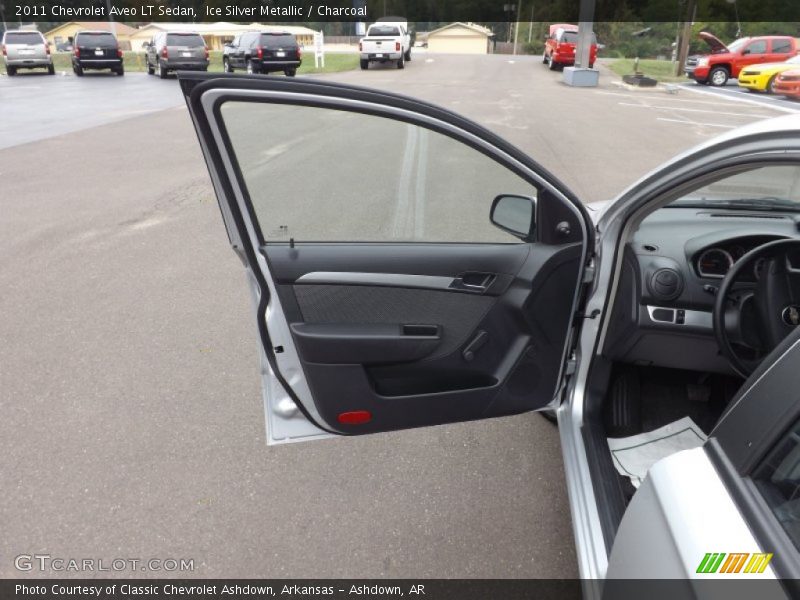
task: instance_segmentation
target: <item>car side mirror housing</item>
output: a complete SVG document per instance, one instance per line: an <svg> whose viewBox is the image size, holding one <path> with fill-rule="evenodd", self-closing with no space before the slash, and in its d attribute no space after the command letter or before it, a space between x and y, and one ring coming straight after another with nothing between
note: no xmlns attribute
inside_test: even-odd
<svg viewBox="0 0 800 600"><path fill-rule="evenodd" d="M527 196L504 194L496 197L493 201L490 214L490 222L500 229L507 232L524 241L529 242L533 241L535 230L535 200Z"/></svg>

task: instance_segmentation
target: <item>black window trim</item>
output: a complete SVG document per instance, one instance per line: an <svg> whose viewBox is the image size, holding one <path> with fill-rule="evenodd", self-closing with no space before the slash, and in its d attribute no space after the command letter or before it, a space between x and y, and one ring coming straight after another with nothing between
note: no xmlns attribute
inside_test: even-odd
<svg viewBox="0 0 800 600"><path fill-rule="evenodd" d="M753 474L788 431L800 422L800 405L795 394L786 390L800 390L800 371L797 367L800 350L800 326L792 332L768 355L735 396L705 446L706 452L762 549L774 553L771 564L776 573L782 580L793 580L792 584L784 581L785 586L798 586L787 590L795 597L800 596L800 551L783 528L752 479ZM763 404L765 396L770 399L769 407Z"/></svg>

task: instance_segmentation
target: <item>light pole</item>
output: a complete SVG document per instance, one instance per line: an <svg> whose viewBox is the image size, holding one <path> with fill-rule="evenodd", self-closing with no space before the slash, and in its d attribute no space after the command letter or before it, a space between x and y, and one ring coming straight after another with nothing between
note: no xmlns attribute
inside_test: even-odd
<svg viewBox="0 0 800 600"><path fill-rule="evenodd" d="M531 7L531 15L529 25L527 42L530 44L532 39L532 34L534 18L534 5L532 2Z"/></svg>
<svg viewBox="0 0 800 600"><path fill-rule="evenodd" d="M737 0L726 0L729 4L733 4L737 25L736 38L738 39L741 35L742 31L741 28L741 24L739 19L738 10Z"/></svg>
<svg viewBox="0 0 800 600"><path fill-rule="evenodd" d="M507 43L511 42L511 13L516 12L516 5L512 4L503 4L503 12L507 15L508 25L507 39Z"/></svg>
<svg viewBox="0 0 800 600"><path fill-rule="evenodd" d="M106 4L108 11L108 16L111 26L111 31L115 38L117 37L116 26L115 22L112 17L111 12L111 7L110 0L106 0Z"/></svg>

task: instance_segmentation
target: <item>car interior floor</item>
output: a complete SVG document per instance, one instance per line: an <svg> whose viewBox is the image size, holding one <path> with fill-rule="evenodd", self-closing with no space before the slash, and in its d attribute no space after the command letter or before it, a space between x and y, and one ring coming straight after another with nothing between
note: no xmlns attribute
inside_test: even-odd
<svg viewBox="0 0 800 600"><path fill-rule="evenodd" d="M657 367L616 364L612 371L610 390L604 404L603 417L607 436L612 438L629 436L653 430L688 416L708 435L743 381L733 376Z"/></svg>

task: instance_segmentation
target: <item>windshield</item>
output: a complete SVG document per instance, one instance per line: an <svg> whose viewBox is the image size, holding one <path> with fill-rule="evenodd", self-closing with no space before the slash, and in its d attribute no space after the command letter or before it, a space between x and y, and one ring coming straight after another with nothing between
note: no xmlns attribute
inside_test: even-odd
<svg viewBox="0 0 800 600"><path fill-rule="evenodd" d="M388 26L372 26L368 32L368 36L396 36L400 35L398 27Z"/></svg>
<svg viewBox="0 0 800 600"><path fill-rule="evenodd" d="M727 46L730 52L734 53L739 51L749 40L749 38L744 38L736 40Z"/></svg>
<svg viewBox="0 0 800 600"><path fill-rule="evenodd" d="M181 34L171 33L167 35L167 46L199 47L205 46L202 36L195 34Z"/></svg>
<svg viewBox="0 0 800 600"><path fill-rule="evenodd" d="M800 212L800 166L781 166L763 167L734 175L706 185L672 202L668 207L704 207L764 211Z"/></svg>
<svg viewBox="0 0 800 600"><path fill-rule="evenodd" d="M577 43L578 35L578 31L564 31L561 38L560 43L568 43L575 44ZM592 34L591 44L596 44L597 42L594 32Z"/></svg>
<svg viewBox="0 0 800 600"><path fill-rule="evenodd" d="M43 40L40 34L36 32L7 32L5 43L9 45L14 44L28 44L26 45L42 44Z"/></svg>

